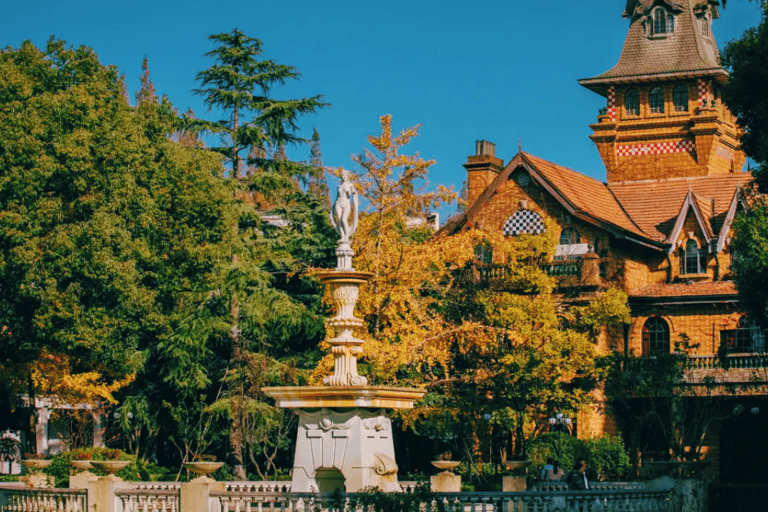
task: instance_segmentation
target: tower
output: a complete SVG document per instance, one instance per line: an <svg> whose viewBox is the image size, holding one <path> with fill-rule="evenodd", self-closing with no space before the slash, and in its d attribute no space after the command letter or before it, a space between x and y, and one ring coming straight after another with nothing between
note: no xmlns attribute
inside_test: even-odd
<svg viewBox="0 0 768 512"><path fill-rule="evenodd" d="M746 159L739 145L739 130L734 117L721 101L720 86L727 81L728 73L721 67L719 54L711 28L711 21L719 17L717 0L627 0L624 17L631 21L619 62L610 70L593 78L581 79L578 83L607 98L607 108L601 112L597 123L590 125L594 132L590 137L595 143L607 170L607 182L615 182L713 175L740 171Z"/></svg>

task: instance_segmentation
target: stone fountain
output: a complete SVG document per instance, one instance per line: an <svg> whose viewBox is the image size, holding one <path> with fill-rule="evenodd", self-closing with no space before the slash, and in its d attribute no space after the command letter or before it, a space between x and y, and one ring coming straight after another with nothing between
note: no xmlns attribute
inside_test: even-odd
<svg viewBox="0 0 768 512"><path fill-rule="evenodd" d="M355 337L355 330L363 327L363 321L353 315L360 288L371 277L371 273L355 271L352 265L353 251L350 244L358 222L358 197L347 171L343 172L330 220L340 237L337 243L337 265L336 270L318 273L319 280L330 287L337 314L326 321L336 335L329 341L334 359L334 374L324 378L322 386L264 388L266 394L276 399L278 407L299 409L299 425L292 477L292 491L297 492L328 492L336 490L355 492L367 487L377 487L386 492L400 491L394 452L391 423L387 410L412 408L414 402L424 395L424 389L383 386L369 386L366 377L358 375L357 360L362 353L364 341Z"/></svg>

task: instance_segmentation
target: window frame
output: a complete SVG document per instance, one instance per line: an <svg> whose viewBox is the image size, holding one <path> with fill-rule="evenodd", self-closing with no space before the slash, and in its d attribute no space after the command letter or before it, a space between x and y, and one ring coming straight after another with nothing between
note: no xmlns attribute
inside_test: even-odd
<svg viewBox="0 0 768 512"><path fill-rule="evenodd" d="M670 354L670 331L669 324L662 318L652 314L643 324L642 330L643 356L652 356L660 354Z"/></svg>
<svg viewBox="0 0 768 512"><path fill-rule="evenodd" d="M660 86L655 86L650 89L649 94L649 109L651 114L665 114L665 102L666 98L665 91L664 87ZM658 101L660 95L660 103Z"/></svg>
<svg viewBox="0 0 768 512"><path fill-rule="evenodd" d="M648 34L651 36L663 37L674 34L675 30L675 15L662 6L658 6L653 9L649 17L649 27Z"/></svg>
<svg viewBox="0 0 768 512"><path fill-rule="evenodd" d="M561 229L559 240L559 245L569 245L580 244L581 236L579 232L575 227L571 226L567 226ZM564 235L570 235L570 237L564 240ZM575 237L575 241L571 241L574 239Z"/></svg>
<svg viewBox="0 0 768 512"><path fill-rule="evenodd" d="M638 89L634 87L626 90L624 97L624 106L626 116L636 117L640 116L640 93ZM630 107L629 100L631 99L635 102L632 106L632 110Z"/></svg>
<svg viewBox="0 0 768 512"><path fill-rule="evenodd" d="M706 252L702 258L703 251L695 240L689 239L681 250L680 259L680 275L700 275L706 273Z"/></svg>
<svg viewBox="0 0 768 512"><path fill-rule="evenodd" d="M689 100L690 92L688 86L684 84L679 84L674 86L672 95L673 97L673 108L674 112L679 113L685 113L689 112Z"/></svg>

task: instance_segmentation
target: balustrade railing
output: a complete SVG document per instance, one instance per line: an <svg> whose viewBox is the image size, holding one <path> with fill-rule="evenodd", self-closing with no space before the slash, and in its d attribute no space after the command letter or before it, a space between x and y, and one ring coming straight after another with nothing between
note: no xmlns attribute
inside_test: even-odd
<svg viewBox="0 0 768 512"><path fill-rule="evenodd" d="M17 486L1 486L0 491L0 512L88 512L88 498L86 490L62 489L22 488Z"/></svg>
<svg viewBox="0 0 768 512"><path fill-rule="evenodd" d="M123 512L180 512L180 498L178 489L135 489L120 489L115 491L115 495L121 500Z"/></svg>
<svg viewBox="0 0 768 512"><path fill-rule="evenodd" d="M144 483L114 490L118 512L188 512L194 511L215 512L351 512L370 509L372 496L364 493L318 494L285 492L289 482L227 482L223 491L208 490L193 503L181 503L181 484L167 483ZM668 512L670 491L642 489L639 483L611 483L594 483L594 489L587 491L567 491L558 483L548 484L543 490L540 484L536 490L521 492L485 492L412 494L408 497L421 511L490 512L553 512L557 511L580 512L610 511L633 512ZM87 491L71 489L29 489L16 486L0 486L0 512L89 512L98 506L95 502L89 510ZM403 482L405 488L414 488L417 482ZM263 491L278 488L282 491Z"/></svg>
<svg viewBox="0 0 768 512"><path fill-rule="evenodd" d="M688 356L685 361L685 368L687 371L698 370L707 370L729 368L736 369L764 368L768 367L768 354L764 353L744 353L740 354L728 354L726 364L724 364L717 355L696 355Z"/></svg>
<svg viewBox="0 0 768 512"><path fill-rule="evenodd" d="M630 512L668 512L669 491L653 491L628 489L581 491L532 491L509 493L495 492L441 493L431 494L419 504L419 510L431 511L482 512L542 512L566 510L573 512L615 511ZM222 512L269 511L302 512L347 512L359 510L369 510L363 504L370 504L370 496L359 493L326 494L296 493L288 495L273 493L211 493L211 497L219 500Z"/></svg>

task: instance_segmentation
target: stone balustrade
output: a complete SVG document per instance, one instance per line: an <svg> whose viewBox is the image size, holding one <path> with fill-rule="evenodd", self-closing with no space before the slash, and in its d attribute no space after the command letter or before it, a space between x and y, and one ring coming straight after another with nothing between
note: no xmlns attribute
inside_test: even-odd
<svg viewBox="0 0 768 512"><path fill-rule="evenodd" d="M0 512L25 512L29 511L52 512L88 512L88 496L86 490L71 489L25 488L13 485L1 485L0 490Z"/></svg>
<svg viewBox="0 0 768 512"><path fill-rule="evenodd" d="M745 353L735 354L727 354L727 368L736 369L764 368L768 367L768 354L762 353ZM696 370L711 370L724 368L723 363L717 355L693 355L686 358L686 365L685 369L689 371Z"/></svg>
<svg viewBox="0 0 768 512"><path fill-rule="evenodd" d="M89 495L89 491L70 489L28 489L10 485L0 485L0 511L81 512L112 510L111 505L116 504L115 512L227 512L265 511L304 512L356 510L361 501L369 497L363 493L331 494L295 493L285 492L287 482L217 482L209 480L204 482L168 483L129 483L115 487L112 496ZM450 510L466 512L542 512L566 510L570 512L618 511L627 512L670 512L670 490L641 489L642 483L595 483L595 490L576 492L559 490L561 486L554 482L544 490L517 492L492 492L436 493L425 495L421 510ZM410 487L416 482L408 482L406 486Z"/></svg>
<svg viewBox="0 0 768 512"><path fill-rule="evenodd" d="M120 489L115 492L116 496L121 500L123 512L180 512L180 506L179 489Z"/></svg>

